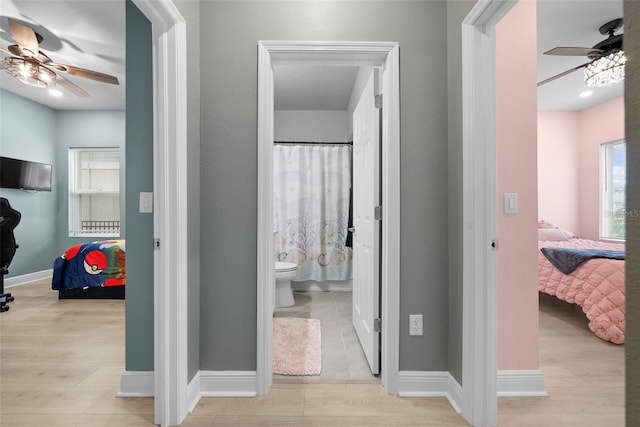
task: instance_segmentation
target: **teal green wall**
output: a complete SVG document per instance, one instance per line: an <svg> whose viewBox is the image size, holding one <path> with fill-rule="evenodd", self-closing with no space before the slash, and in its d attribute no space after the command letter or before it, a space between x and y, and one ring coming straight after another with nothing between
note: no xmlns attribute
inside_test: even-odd
<svg viewBox="0 0 640 427"><path fill-rule="evenodd" d="M443 1L304 1L226 1L200 3L201 67L201 106L202 127L201 144L201 278L201 328L200 345L201 370L254 370L256 365L256 276L257 178L256 174L257 44L258 40L306 40L395 41L400 44L401 179L400 370L447 371L449 362L448 249L448 107L446 47L447 23L447 4ZM424 315L425 333L422 337L408 337L408 316L415 313Z"/></svg>
<svg viewBox="0 0 640 427"><path fill-rule="evenodd" d="M153 192L153 106L151 25L141 12L128 0L126 6L127 55L126 74L126 157L125 161L126 179L126 207L125 211L127 248L126 325L126 371L153 371L153 280L154 276L153 263L153 214L138 212L139 204L139 192Z"/></svg>
<svg viewBox="0 0 640 427"><path fill-rule="evenodd" d="M57 144L55 176L61 190L57 192L55 213L56 219L56 253L60 254L69 247L84 241L96 240L96 237L69 237L68 208L68 149L82 147L120 147L121 156L124 160L125 148L125 111L70 111L66 110L57 112L57 126L55 134ZM122 221L121 235L125 237L126 221ZM124 182L124 169L121 167L121 182ZM125 196L123 191L121 195L121 204L124 204Z"/></svg>
<svg viewBox="0 0 640 427"><path fill-rule="evenodd" d="M48 163L52 164L52 192L28 192L10 189L0 189L0 195L9 199L12 206L23 214L21 222L15 230L16 241L20 246L12 262L9 277L44 271L52 268L53 260L69 247L82 241L93 240L89 238L72 238L68 236L68 148L73 147L120 147L124 151L124 111L91 111L55 110L0 89L0 155Z"/></svg>
<svg viewBox="0 0 640 427"><path fill-rule="evenodd" d="M52 179L52 192L28 192L16 189L0 189L0 196L7 198L11 206L22 214L21 221L14 231L16 242L19 246L9 268L9 273L5 278L51 269L56 255L56 203L60 193L66 191L67 185ZM51 164L54 178L59 168L56 164L56 111L33 102L7 91L0 89L0 156L15 158Z"/></svg>

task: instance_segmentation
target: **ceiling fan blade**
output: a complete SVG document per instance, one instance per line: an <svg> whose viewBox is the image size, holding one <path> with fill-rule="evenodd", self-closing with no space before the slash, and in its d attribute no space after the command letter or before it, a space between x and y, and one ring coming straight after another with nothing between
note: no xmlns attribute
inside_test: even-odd
<svg viewBox="0 0 640 427"><path fill-rule="evenodd" d="M30 56L33 57L37 55L39 51L38 41L35 33L32 29L17 22L10 18L8 19L10 30L14 38L26 56Z"/></svg>
<svg viewBox="0 0 640 427"><path fill-rule="evenodd" d="M58 64L50 62L46 65L60 71L64 72L68 74L110 84L119 85L117 77L109 75L95 71L72 66L68 65Z"/></svg>
<svg viewBox="0 0 640 427"><path fill-rule="evenodd" d="M73 83L62 76L57 74L56 77L56 83L68 90L77 96L82 97L89 97L89 94L81 88Z"/></svg>
<svg viewBox="0 0 640 427"><path fill-rule="evenodd" d="M555 80L571 73L585 67L592 62L588 62L586 63L578 66L561 73L546 79L538 83L537 84L538 87L545 84Z"/></svg>
<svg viewBox="0 0 640 427"><path fill-rule="evenodd" d="M52 60L45 54L41 51L40 50L38 54L36 57L37 60L44 64L48 64L52 62Z"/></svg>
<svg viewBox="0 0 640 427"><path fill-rule="evenodd" d="M574 47L557 47L543 53L546 55L575 56L585 56L596 55L604 52L600 49L594 48Z"/></svg>

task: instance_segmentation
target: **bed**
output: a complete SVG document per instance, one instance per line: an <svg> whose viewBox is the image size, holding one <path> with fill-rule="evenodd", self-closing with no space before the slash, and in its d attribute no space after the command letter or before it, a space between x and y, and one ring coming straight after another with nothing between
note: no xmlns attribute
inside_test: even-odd
<svg viewBox="0 0 640 427"><path fill-rule="evenodd" d="M62 255L55 259L53 267L52 289L58 291L59 299L124 299L125 293L125 239L105 240L80 243L69 248Z"/></svg>
<svg viewBox="0 0 640 427"><path fill-rule="evenodd" d="M589 319L589 328L601 339L617 344L623 344L625 340L625 275L624 244L589 240L573 237L567 232L567 239L545 240L538 240L538 270L539 291L556 297L567 302L578 304ZM587 257L576 262L577 266L570 272L572 265L568 267L558 262L561 258L586 253L596 253L596 257ZM578 249L578 251L568 251L563 249ZM548 238L540 233L540 239ZM606 259L597 255L607 256Z"/></svg>

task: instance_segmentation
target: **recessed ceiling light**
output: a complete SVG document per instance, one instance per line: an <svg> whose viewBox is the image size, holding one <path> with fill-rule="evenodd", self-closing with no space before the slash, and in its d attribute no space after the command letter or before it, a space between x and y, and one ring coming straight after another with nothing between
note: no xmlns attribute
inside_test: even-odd
<svg viewBox="0 0 640 427"><path fill-rule="evenodd" d="M586 98L592 95L593 93L593 91L592 90L588 90L583 92L582 92L578 95L582 98Z"/></svg>
<svg viewBox="0 0 640 427"><path fill-rule="evenodd" d="M63 94L60 90L54 89L49 89L48 91L51 96L58 97L62 96Z"/></svg>

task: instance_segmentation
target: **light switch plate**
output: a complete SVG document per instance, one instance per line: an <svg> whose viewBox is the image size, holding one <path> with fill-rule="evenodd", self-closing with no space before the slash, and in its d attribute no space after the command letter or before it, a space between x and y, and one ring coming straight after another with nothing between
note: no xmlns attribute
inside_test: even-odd
<svg viewBox="0 0 640 427"><path fill-rule="evenodd" d="M139 201L139 212L142 213L152 213L153 211L153 193L151 192L140 192Z"/></svg>
<svg viewBox="0 0 640 427"><path fill-rule="evenodd" d="M518 193L504 193L504 214L518 214Z"/></svg>

